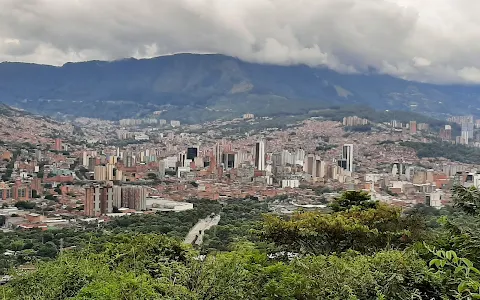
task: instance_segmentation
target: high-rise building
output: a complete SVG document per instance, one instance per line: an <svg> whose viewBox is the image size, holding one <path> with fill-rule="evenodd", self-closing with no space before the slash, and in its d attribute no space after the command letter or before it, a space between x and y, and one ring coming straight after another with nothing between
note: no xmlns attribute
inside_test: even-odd
<svg viewBox="0 0 480 300"><path fill-rule="evenodd" d="M353 158L354 160L353 151L353 144L344 144L343 147L342 156L342 160L345 160L346 164L344 168L346 170L350 172L353 172Z"/></svg>
<svg viewBox="0 0 480 300"><path fill-rule="evenodd" d="M118 169L114 169L114 180L119 181L123 181L123 171Z"/></svg>
<svg viewBox="0 0 480 300"><path fill-rule="evenodd" d="M338 166L343 169L346 170L347 170L347 160L345 159L341 159L337 161Z"/></svg>
<svg viewBox="0 0 480 300"><path fill-rule="evenodd" d="M88 162L88 170L90 171L94 171L94 167L96 166L96 158L94 157L89 157Z"/></svg>
<svg viewBox="0 0 480 300"><path fill-rule="evenodd" d="M455 116L448 118L448 121L451 122L456 123L461 125L463 123L474 123L474 119L473 115L468 115L466 116Z"/></svg>
<svg viewBox="0 0 480 300"><path fill-rule="evenodd" d="M109 163L109 164L106 165L106 180L111 181L115 180L114 173L115 167L114 165Z"/></svg>
<svg viewBox="0 0 480 300"><path fill-rule="evenodd" d="M163 159L159 161L159 171L158 176L161 180L162 179L165 177L166 171L166 164L165 159L164 161Z"/></svg>
<svg viewBox="0 0 480 300"><path fill-rule="evenodd" d="M469 143L469 135L468 131L462 131L461 133L461 137L460 144L468 145Z"/></svg>
<svg viewBox="0 0 480 300"><path fill-rule="evenodd" d="M295 153L294 163L292 164L297 164L297 162L303 162L306 154L305 151L306 150L301 149L297 149Z"/></svg>
<svg viewBox="0 0 480 300"><path fill-rule="evenodd" d="M87 216L99 216L105 214L114 212L114 207L117 208L123 207L137 210L139 211L146 210L146 188L139 186L102 186L92 186L86 188L85 193L84 214Z"/></svg>
<svg viewBox="0 0 480 300"><path fill-rule="evenodd" d="M365 125L369 124L369 123L368 119L358 118L360 117L354 116L350 116L348 117L344 117L343 120L343 125L346 126L358 126Z"/></svg>
<svg viewBox="0 0 480 300"><path fill-rule="evenodd" d="M220 143L217 143L215 146L215 160L216 166L219 166L221 164L222 160L221 161L223 151Z"/></svg>
<svg viewBox="0 0 480 300"><path fill-rule="evenodd" d="M306 156L305 166L305 170L307 174L311 175L312 178L316 178L317 177L316 170L316 158L314 154L310 154Z"/></svg>
<svg viewBox="0 0 480 300"><path fill-rule="evenodd" d="M104 187L92 186L86 188L85 191L84 214L87 216L98 216L109 213L113 212L114 201L115 197L115 187Z"/></svg>
<svg viewBox="0 0 480 300"><path fill-rule="evenodd" d="M463 133L460 135L466 139L473 139L474 137L474 124L473 122L469 122L467 123L462 123L461 126L461 132Z"/></svg>
<svg viewBox="0 0 480 300"><path fill-rule="evenodd" d="M101 200L100 209L101 214L112 213L113 211L113 204L114 194L113 187L106 187L102 188Z"/></svg>
<svg viewBox="0 0 480 300"><path fill-rule="evenodd" d="M122 207L127 207L131 209L134 209L138 211L146 210L146 191L144 187L140 186L125 186L123 187L122 188Z"/></svg>
<svg viewBox="0 0 480 300"><path fill-rule="evenodd" d="M410 133L415 134L417 131L417 122L415 121L410 121L409 125Z"/></svg>
<svg viewBox="0 0 480 300"><path fill-rule="evenodd" d="M35 158L38 162L42 161L42 151L38 149L36 150L35 151Z"/></svg>
<svg viewBox="0 0 480 300"><path fill-rule="evenodd" d="M391 123L391 127L396 128L402 128L403 126L404 125L400 122L396 120L391 120L390 125Z"/></svg>
<svg viewBox="0 0 480 300"><path fill-rule="evenodd" d="M89 164L89 156L88 156L86 151L83 151L82 156L82 165L87 168L88 168Z"/></svg>
<svg viewBox="0 0 480 300"><path fill-rule="evenodd" d="M186 158L192 160L193 160L197 157L198 157L199 152L198 147L191 147L187 148L187 154Z"/></svg>
<svg viewBox="0 0 480 300"><path fill-rule="evenodd" d="M450 125L445 125L445 127L441 129L440 130L440 138L443 140L451 140L452 138L452 129Z"/></svg>
<svg viewBox="0 0 480 300"><path fill-rule="evenodd" d="M126 157L126 167L128 167L129 168L134 166L135 164L133 156L129 155L127 156Z"/></svg>
<svg viewBox="0 0 480 300"><path fill-rule="evenodd" d="M122 187L120 186L114 186L112 187L113 191L113 201L112 206L118 208L116 209L121 208L122 200Z"/></svg>
<svg viewBox="0 0 480 300"><path fill-rule="evenodd" d="M317 157L316 162L316 174L318 178L325 178L326 174L326 164L325 162L321 160Z"/></svg>
<svg viewBox="0 0 480 300"><path fill-rule="evenodd" d="M84 212L84 214L87 216L95 216L94 204L95 198L95 188L93 187L87 187L85 190Z"/></svg>
<svg viewBox="0 0 480 300"><path fill-rule="evenodd" d="M236 154L232 153L224 153L222 156L222 160L224 167L224 169L228 169L226 170L232 169L236 167Z"/></svg>
<svg viewBox="0 0 480 300"><path fill-rule="evenodd" d="M257 141L255 148L255 166L257 170L264 171L265 169L265 142L266 141L262 140L258 142Z"/></svg>
<svg viewBox="0 0 480 300"><path fill-rule="evenodd" d="M54 150L57 151L61 151L62 149L62 140L60 138L56 138L55 141Z"/></svg>
<svg viewBox="0 0 480 300"><path fill-rule="evenodd" d="M186 154L185 152L181 152L180 154L179 152L178 159L179 165L177 166L181 167L185 167L187 165L187 161Z"/></svg>
<svg viewBox="0 0 480 300"><path fill-rule="evenodd" d="M99 165L101 166L95 166L94 169L94 180L97 181L106 181L107 179L107 167L105 166L103 166Z"/></svg>
<svg viewBox="0 0 480 300"><path fill-rule="evenodd" d="M429 129L429 124L425 123L421 123L417 124L417 129L420 131L428 131Z"/></svg>

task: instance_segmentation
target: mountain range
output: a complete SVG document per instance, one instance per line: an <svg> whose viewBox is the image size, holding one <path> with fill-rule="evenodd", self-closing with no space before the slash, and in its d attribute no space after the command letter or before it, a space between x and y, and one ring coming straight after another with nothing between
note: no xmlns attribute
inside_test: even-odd
<svg viewBox="0 0 480 300"><path fill-rule="evenodd" d="M34 64L5 62L0 64L0 102L40 114L55 116L80 116L115 120L123 118L144 117L155 111L163 111L164 118L193 122L222 118L235 117L247 112L260 115L301 114L315 109L346 105L363 105L379 110L399 110L420 112L435 116L455 114L480 113L480 86L437 85L404 80L372 71L368 74L341 74L326 68L314 68L303 65L287 66L248 63L235 58L221 55L189 54L179 54L148 59L127 59L115 61L92 61L66 64L60 67Z"/></svg>

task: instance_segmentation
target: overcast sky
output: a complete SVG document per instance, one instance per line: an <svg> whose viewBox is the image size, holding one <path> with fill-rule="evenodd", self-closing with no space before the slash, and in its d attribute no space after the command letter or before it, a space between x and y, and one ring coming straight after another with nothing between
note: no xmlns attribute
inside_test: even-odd
<svg viewBox="0 0 480 300"><path fill-rule="evenodd" d="M180 52L217 53L235 56L248 61L288 65L302 63L314 66L324 65L341 72L365 72L370 66L391 75L409 79L441 83L480 83L480 1L476 0L0 0L0 61L20 61L60 65L68 61L81 61L95 59L109 60L130 57L148 57Z"/></svg>

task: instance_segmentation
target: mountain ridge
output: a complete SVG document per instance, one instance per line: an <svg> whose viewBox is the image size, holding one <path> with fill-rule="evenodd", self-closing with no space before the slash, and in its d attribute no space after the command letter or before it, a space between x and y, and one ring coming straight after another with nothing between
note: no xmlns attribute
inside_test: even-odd
<svg viewBox="0 0 480 300"><path fill-rule="evenodd" d="M236 58L217 54L189 54L185 53L146 59L131 58L112 61L93 61L65 64L61 66L55 66L10 62L0 63L0 101L10 105L45 115L65 115L117 119L143 116L157 110L167 110L163 117L192 122L227 117L234 117L246 112L267 115L289 112L293 114L333 105L364 105L380 110L405 110L440 116L453 114L476 113L480 104L480 86L470 85L438 85L404 80L371 72L367 74L341 74L326 68L312 68L305 65L284 66L249 63Z"/></svg>

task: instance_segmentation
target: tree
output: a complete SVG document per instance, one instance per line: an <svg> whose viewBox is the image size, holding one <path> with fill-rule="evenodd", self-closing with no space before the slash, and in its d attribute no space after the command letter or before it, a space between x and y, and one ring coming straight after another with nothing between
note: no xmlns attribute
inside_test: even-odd
<svg viewBox="0 0 480 300"><path fill-rule="evenodd" d="M473 186L469 188L464 187L460 185L457 185L452 188L453 199L455 207L459 208L466 213L472 215L478 215L480 212L480 192L477 188Z"/></svg>
<svg viewBox="0 0 480 300"><path fill-rule="evenodd" d="M57 199L54 195L50 194L46 194L44 197L45 199L55 201Z"/></svg>
<svg viewBox="0 0 480 300"><path fill-rule="evenodd" d="M32 190L32 198L40 198L40 196L37 191L38 190Z"/></svg>
<svg viewBox="0 0 480 300"><path fill-rule="evenodd" d="M15 206L20 209L25 209L29 210L35 208L36 206L36 204L32 202L26 201L19 201L15 203Z"/></svg>
<svg viewBox="0 0 480 300"><path fill-rule="evenodd" d="M165 173L167 175L171 176L175 176L177 175L176 171L172 170L168 169L170 170L166 170Z"/></svg>
<svg viewBox="0 0 480 300"><path fill-rule="evenodd" d="M402 216L400 209L384 204L378 204L377 208L365 209L351 209L330 214L318 212L303 212L295 213L290 219L286 220L278 216L266 215L261 234L264 239L284 248L289 251L298 251L307 253L322 254L345 252L349 249L366 253L387 247L403 249L415 241L422 240L425 226L421 221Z"/></svg>
<svg viewBox="0 0 480 300"><path fill-rule="evenodd" d="M449 287L449 290L452 291L452 296L456 299L480 299L480 271L474 267L472 262L466 258L458 257L454 251L437 250L427 247L427 249L436 257L429 262L429 266L434 266L437 270L436 275L441 278L445 278L443 284Z"/></svg>
<svg viewBox="0 0 480 300"><path fill-rule="evenodd" d="M151 180L157 180L158 178L158 176L154 173L148 173L147 176L148 179Z"/></svg>
<svg viewBox="0 0 480 300"><path fill-rule="evenodd" d="M346 211L356 208L363 210L366 209L374 209L378 207L379 203L378 201L372 201L370 196L367 192L361 191L348 191L343 193L342 193L341 197L336 199L330 204L330 208L335 212Z"/></svg>

